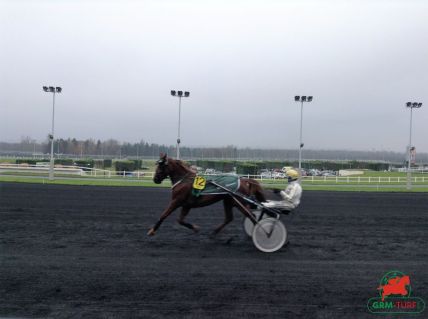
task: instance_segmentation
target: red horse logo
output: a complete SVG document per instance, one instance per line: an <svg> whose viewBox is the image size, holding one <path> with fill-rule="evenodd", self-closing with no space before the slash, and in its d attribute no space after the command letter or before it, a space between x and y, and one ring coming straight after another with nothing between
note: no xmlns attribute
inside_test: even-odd
<svg viewBox="0 0 428 319"><path fill-rule="evenodd" d="M389 279L385 285L380 285L377 289L382 291L382 301L384 301L385 297L391 295L396 295L407 296L409 292L408 291L407 286L410 286L410 279L408 275L405 275L401 277L397 277Z"/></svg>

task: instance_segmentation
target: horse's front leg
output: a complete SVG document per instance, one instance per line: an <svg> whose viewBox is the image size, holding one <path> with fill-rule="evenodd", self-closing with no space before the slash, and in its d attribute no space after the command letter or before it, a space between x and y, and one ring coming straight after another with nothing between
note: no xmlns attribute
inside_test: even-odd
<svg viewBox="0 0 428 319"><path fill-rule="evenodd" d="M161 215L159 219L155 225L148 231L147 235L152 236L153 236L162 223L178 206L176 202L171 202L170 204Z"/></svg>
<svg viewBox="0 0 428 319"><path fill-rule="evenodd" d="M194 231L194 232L198 232L200 229L198 225L188 223L184 221L185 218L188 214L190 210L190 207L189 207L185 206L187 207L182 207L182 209L179 217L177 221L178 221L179 224L184 226Z"/></svg>

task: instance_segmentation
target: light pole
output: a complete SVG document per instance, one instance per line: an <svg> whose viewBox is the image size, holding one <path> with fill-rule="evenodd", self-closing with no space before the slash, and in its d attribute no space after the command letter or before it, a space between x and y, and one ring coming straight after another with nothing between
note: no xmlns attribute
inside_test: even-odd
<svg viewBox="0 0 428 319"><path fill-rule="evenodd" d="M313 96L295 96L295 101L297 102L301 102L301 108L300 127L300 132L299 155L299 170L301 174L302 151L302 147L303 149L304 143L303 144L302 139L303 119L303 103L306 102L310 102L313 100Z"/></svg>
<svg viewBox="0 0 428 319"><path fill-rule="evenodd" d="M406 105L407 108L410 108L410 126L409 143L407 151L408 153L408 158L407 179L407 190L411 190L412 186L411 179L411 169L412 139L412 114L413 108L421 108L423 103L419 102L407 102Z"/></svg>
<svg viewBox="0 0 428 319"><path fill-rule="evenodd" d="M55 94L57 93L61 93L63 88L59 87L55 87L51 86L47 87L48 86L43 86L43 91L53 93L53 103L52 122L52 126L51 133L49 137L51 144L50 166L49 171L49 180L54 180L54 130L54 126L55 106Z"/></svg>
<svg viewBox="0 0 428 319"><path fill-rule="evenodd" d="M177 96L179 99L179 109L178 126L177 145L177 149L176 158L179 159L180 159L180 149L179 149L181 141L180 138L181 117L181 98L184 97L189 97L190 93L187 91L184 92L184 96L183 93L183 91L179 91L171 90L171 95L173 96Z"/></svg>

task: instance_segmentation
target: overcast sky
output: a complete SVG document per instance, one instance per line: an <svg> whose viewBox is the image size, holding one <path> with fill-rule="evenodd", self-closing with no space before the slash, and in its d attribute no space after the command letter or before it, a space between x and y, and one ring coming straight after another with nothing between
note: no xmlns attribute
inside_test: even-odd
<svg viewBox="0 0 428 319"><path fill-rule="evenodd" d="M23 135L44 141L50 130L52 111L52 94L41 91L43 85L62 86L64 91L56 98L55 137L96 138L135 142L141 139L156 143L174 144L177 136L178 114L178 99L170 95L170 89L190 91L190 97L182 100L182 146L222 146L231 144L243 147L297 148L299 139L300 105L294 102L294 95L314 95L314 101L304 105L303 135L306 148L319 149L385 150L404 151L409 139L410 111L404 106L407 101L425 102L424 107L413 111L413 142L419 151L428 152L428 0L290 1L221 1L217 0L191 1L184 0L128 1L0 0L0 141L19 141Z"/></svg>

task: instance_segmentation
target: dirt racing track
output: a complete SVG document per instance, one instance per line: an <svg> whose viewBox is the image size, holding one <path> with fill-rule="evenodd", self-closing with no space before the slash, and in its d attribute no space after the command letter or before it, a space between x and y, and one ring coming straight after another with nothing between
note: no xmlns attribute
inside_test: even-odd
<svg viewBox="0 0 428 319"><path fill-rule="evenodd" d="M0 317L13 318L263 318L379 318L366 310L368 298L380 296L376 289L382 276L390 270L399 270L410 275L412 294L428 301L428 195L421 193L390 193L304 192L302 203L295 215L282 218L289 232L290 243L278 252L270 254L259 252L243 231L241 216L235 211L235 220L215 239L209 239L209 232L223 220L222 204L194 210L189 215L188 220L202 227L198 235L177 224L175 213L164 223L156 235L150 238L145 235L169 201L170 189L130 187L114 188L2 183L0 189ZM420 317L428 316L427 310Z"/></svg>

